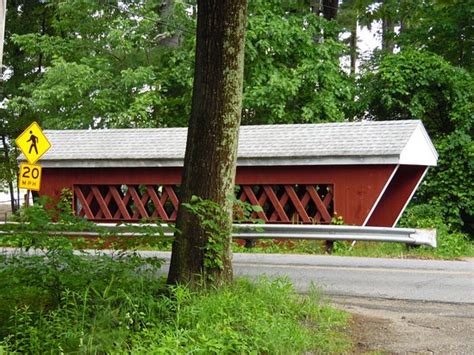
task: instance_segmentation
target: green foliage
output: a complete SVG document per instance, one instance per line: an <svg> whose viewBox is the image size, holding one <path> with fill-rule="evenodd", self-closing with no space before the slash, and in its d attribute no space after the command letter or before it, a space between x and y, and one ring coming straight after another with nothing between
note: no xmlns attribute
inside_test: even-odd
<svg viewBox="0 0 474 355"><path fill-rule="evenodd" d="M332 39L322 40L322 33L335 32L334 25L309 11L309 7L303 11L290 3L282 5L280 1L259 1L250 2L246 45L243 120L243 124L299 123L337 121L345 119L345 113L351 104L353 95L353 85L350 79L339 66L339 58L345 47Z"/></svg>
<svg viewBox="0 0 474 355"><path fill-rule="evenodd" d="M4 348L13 351L28 353L64 352L79 351L84 353L107 352L125 347L130 331L145 328L150 321L149 317L159 307L154 303L155 295L163 290L163 284L157 280L155 273L159 265L155 266L147 260L132 256L113 257L96 255L93 259L58 250L45 256L33 256L15 255L2 258L0 289L3 297L0 303L0 334Z"/></svg>
<svg viewBox="0 0 474 355"><path fill-rule="evenodd" d="M105 248L116 250L121 253L125 251L132 251L143 248L166 249L170 247L173 237L165 235L165 229L172 233L177 232L173 226L163 226L157 221L146 221L134 224L121 224L114 227L107 227L99 226L85 219L75 216L72 212L72 192L65 188L61 193L61 199L55 204L49 197L41 197L31 206L22 208L13 215L11 223L1 224L0 229L3 233L0 236L0 244L6 246L42 250L46 252L60 248L65 250L74 249L96 248L100 249ZM94 232L97 236L88 238L81 236L81 232ZM74 237L68 238L64 235L68 233L74 233Z"/></svg>
<svg viewBox="0 0 474 355"><path fill-rule="evenodd" d="M297 295L287 280L261 280L255 283L239 279L235 284L215 290L192 291L184 286L167 287L157 275L159 266L146 259L129 256L110 257L97 255L92 258L57 251L49 256L2 255L0 273L0 349L6 352L33 353L188 353L301 353L314 350L333 353L347 351L349 343L339 331L347 323L347 314L319 304L319 297L314 293L306 297Z"/></svg>
<svg viewBox="0 0 474 355"><path fill-rule="evenodd" d="M415 49L405 49L399 53L378 58L366 69L366 74L362 81L361 103L363 107L368 107L368 118L397 120L404 119L422 119L433 139L452 132L458 127L471 129L472 119L467 113L472 112L473 81L471 77L466 71L452 66L440 57L429 52Z"/></svg>
<svg viewBox="0 0 474 355"><path fill-rule="evenodd" d="M8 191L8 187L9 182L14 181L16 178L18 171L18 166L16 161L14 152L8 144L3 147L0 141L0 192L4 192ZM5 149L7 152L7 158L5 155Z"/></svg>
<svg viewBox="0 0 474 355"><path fill-rule="evenodd" d="M189 15L187 5L177 2L167 16L163 14L158 1L136 2L129 3L120 10L114 6L108 6L92 0L74 0L69 2L56 1L46 4L43 9L51 18L42 34L32 29L26 33L21 32L12 36L12 44L26 53L29 58L40 58L47 70L30 83L26 83L7 106L14 116L40 114L46 128L133 127L181 126L186 124L190 111L194 54L194 15ZM250 3L246 50L245 93L243 115L243 123L282 123L338 121L343 119L353 97L353 83L339 66L339 58L345 47L332 39L322 40L322 33L338 33L335 25L298 6L258 0ZM177 37L179 45L172 47L164 46L160 39Z"/></svg>
<svg viewBox="0 0 474 355"><path fill-rule="evenodd" d="M469 254L469 251L471 247L466 235L458 232L454 232L450 230L443 217L442 208L441 206L435 206L432 204L421 204L412 206L406 210L400 222L401 227L420 228L436 228L438 247L432 251L436 256L452 258Z"/></svg>
<svg viewBox="0 0 474 355"><path fill-rule="evenodd" d="M175 319L175 327L181 331L177 332L160 326L144 331L145 337L138 337L139 346L135 349L139 352L173 352L186 353L193 350L197 353L270 353L274 354L299 353L313 349L324 352L339 352L347 346L344 339L334 333L334 329L345 324L347 318L341 313L317 304L317 298L314 294L304 300L297 295L287 280L277 280L273 281L262 279L256 285L244 280L237 280L235 284L216 291L210 291L206 293L194 293L179 286L173 290L177 298L175 311L177 315ZM332 325L327 325L330 318Z"/></svg>
<svg viewBox="0 0 474 355"><path fill-rule="evenodd" d="M464 225L465 230L472 233L473 229L472 225L474 217L474 169L473 120L472 113L474 109L474 82L470 74L462 69L454 67L437 55L425 51L405 49L398 54L385 56L374 62L374 67L370 67L361 82L360 107L372 119L418 119L422 120L435 144L439 154L438 167L431 169L426 183L422 185L418 197L420 202L430 202L434 205L442 207L440 211L451 228L459 228Z"/></svg>
<svg viewBox="0 0 474 355"><path fill-rule="evenodd" d="M454 65L462 67L470 71L474 69L473 54L473 44L472 40L474 32L472 24L472 9L474 4L472 0L432 0L430 1L406 1L408 4L404 19L405 25L397 40L402 47L408 45L420 48L424 48L441 56Z"/></svg>
<svg viewBox="0 0 474 355"><path fill-rule="evenodd" d="M190 84L192 76L192 62L188 52L189 46L184 46L177 51L163 45L160 40L179 35L179 28L193 27L193 19L186 15L185 4L177 3L171 13L166 15L166 21L174 23L174 31L159 25L165 15L160 13L161 1L128 2L122 6L90 0L49 1L38 7L49 15L42 32L36 32L36 28L26 33L19 31L13 35L8 45L20 49L29 58L38 58L47 69L30 82L25 82L8 103L8 108L12 115L19 116L40 114L45 127L54 128L127 127L145 127L171 125L183 125L187 120L185 115L190 97ZM12 12L21 11L13 8Z"/></svg>
<svg viewBox="0 0 474 355"><path fill-rule="evenodd" d="M204 247L204 266L206 270L209 269L223 270L224 266L223 261L226 256L227 248L226 248L228 236L227 231L223 230L222 224L227 218L227 214L218 203L209 200L205 200L197 196L192 196L190 203L184 203L181 205L187 209L193 214L199 218L199 223L205 232L207 237ZM206 277L210 277L210 275L206 275Z"/></svg>

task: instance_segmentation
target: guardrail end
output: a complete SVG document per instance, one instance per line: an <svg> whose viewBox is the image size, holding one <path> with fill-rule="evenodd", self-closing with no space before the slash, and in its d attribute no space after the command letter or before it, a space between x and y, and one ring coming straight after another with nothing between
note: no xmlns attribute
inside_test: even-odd
<svg viewBox="0 0 474 355"><path fill-rule="evenodd" d="M412 235L410 237L414 239L414 244L419 245L427 245L432 247L435 248L437 247L437 241L436 236L437 234L436 229L416 229L414 234L410 234Z"/></svg>

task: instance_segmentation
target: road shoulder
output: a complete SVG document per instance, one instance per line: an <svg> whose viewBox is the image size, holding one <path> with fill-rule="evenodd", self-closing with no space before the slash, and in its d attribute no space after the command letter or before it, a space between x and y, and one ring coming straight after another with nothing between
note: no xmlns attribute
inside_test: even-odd
<svg viewBox="0 0 474 355"><path fill-rule="evenodd" d="M353 316L349 333L354 343L354 353L365 353L373 351L392 354L474 354L474 348L474 304L456 304L429 302L408 301L353 297L331 296L330 302L337 307L350 312Z"/></svg>

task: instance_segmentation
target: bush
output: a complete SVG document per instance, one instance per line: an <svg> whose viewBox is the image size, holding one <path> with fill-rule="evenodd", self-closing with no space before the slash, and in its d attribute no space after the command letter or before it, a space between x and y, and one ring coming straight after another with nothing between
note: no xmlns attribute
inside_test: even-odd
<svg viewBox="0 0 474 355"><path fill-rule="evenodd" d="M183 286L167 287L157 275L158 266L137 257L89 257L59 254L54 256L3 256L1 261L0 290L2 297L0 304L0 350L7 352L34 353L122 353L290 353L300 353L316 349L325 352L341 352L348 346L348 341L334 330L346 323L346 314L318 304L319 298L315 295L304 298L296 294L289 282L283 279L274 280L262 279L255 284L245 280L238 280L235 284L223 288L193 291Z"/></svg>
<svg viewBox="0 0 474 355"><path fill-rule="evenodd" d="M422 204L418 205L410 206L405 212L400 222L400 226L414 228L435 228L437 231L437 239L438 245L434 252L435 255L442 257L457 257L468 254L468 250L470 245L467 235L450 230L446 223L444 221L440 206L438 206L431 204Z"/></svg>

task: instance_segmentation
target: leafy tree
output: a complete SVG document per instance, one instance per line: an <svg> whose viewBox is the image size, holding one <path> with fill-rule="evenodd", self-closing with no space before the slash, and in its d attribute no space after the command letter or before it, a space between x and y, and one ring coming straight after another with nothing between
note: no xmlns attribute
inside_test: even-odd
<svg viewBox="0 0 474 355"><path fill-rule="evenodd" d="M186 122L176 109L186 105L175 105L182 85L189 86L190 75L182 75L191 71L189 57L175 56L172 48L163 44L164 39L175 36L168 29L163 28L158 1L121 3L118 7L112 3L89 0L73 0L69 1L52 1L46 8L54 15L49 33L34 32L12 36L12 41L30 57L40 56L50 64L45 72L33 84L22 86L22 94L10 106L21 106L24 111L31 111L44 117L45 126L52 128L124 127L144 127L182 124ZM181 21L188 21L189 17L181 16L184 12L184 4L173 13L179 14L171 20L168 12L166 21L174 24L174 29L180 29ZM169 89L175 93L169 101ZM183 101L190 96L183 95Z"/></svg>
<svg viewBox="0 0 474 355"><path fill-rule="evenodd" d="M4 188L9 187L13 211L17 206L13 206L13 182L16 178L17 168L16 159L16 151L13 140L30 122L39 118L34 112L22 110L26 106L24 100L16 99L21 93L21 87L37 80L47 62L42 55L29 55L12 41L13 35L25 35L29 33L41 33L45 34L49 31L52 18L51 13L45 4L34 0L12 0L7 2L7 12L5 28L5 42L3 64L4 68L2 77L0 81L0 126L1 154L2 164L0 170L0 185Z"/></svg>
<svg viewBox="0 0 474 355"><path fill-rule="evenodd" d="M49 10L54 16L54 22L48 33L33 32L14 36L15 43L31 57L42 56L49 67L32 84L24 85L20 95L9 105L20 107L22 114L29 112L42 117L45 127L54 128L185 126L189 117L195 42L193 31L195 20L182 5L166 10L166 18L157 2L133 3L117 8L91 0L72 0L65 3L58 1L50 4ZM249 32L246 46L247 50L243 123L305 122L334 121L343 119L353 97L353 83L339 66L339 58L345 48L333 38L318 42L321 33L338 33L336 23L330 23L309 10L309 4L282 4L277 0L268 1L254 0L249 9ZM163 46L163 38L174 38L179 33L178 45Z"/></svg>
<svg viewBox="0 0 474 355"><path fill-rule="evenodd" d="M353 83L347 74L340 68L339 58L345 49L343 45L331 37L321 42L315 41L322 33L337 32L336 24L329 22L310 11L283 5L277 0L268 1L254 0L249 5L249 19L246 48L243 120L244 124L295 123L337 121L343 120L350 107L354 91Z"/></svg>
<svg viewBox="0 0 474 355"><path fill-rule="evenodd" d="M474 144L472 140L473 135L474 83L470 74L463 69L453 66L441 57L430 52L411 49L406 49L397 54L385 56L372 64L366 71L361 85L360 100L361 110L366 111L366 118L381 120L392 119L419 119L423 121L434 142L440 156L438 166L430 171L426 182L422 186L419 196L420 202L429 202L440 207L448 224L454 228L464 226L465 230L472 232L474 213Z"/></svg>
<svg viewBox="0 0 474 355"><path fill-rule="evenodd" d="M470 71L474 70L473 63L473 42L474 28L472 25L472 10L474 7L474 0L432 0L428 1L411 1L409 6L405 6L405 19L397 42L402 46L407 45L425 49L440 55L452 64L458 66L462 67Z"/></svg>

